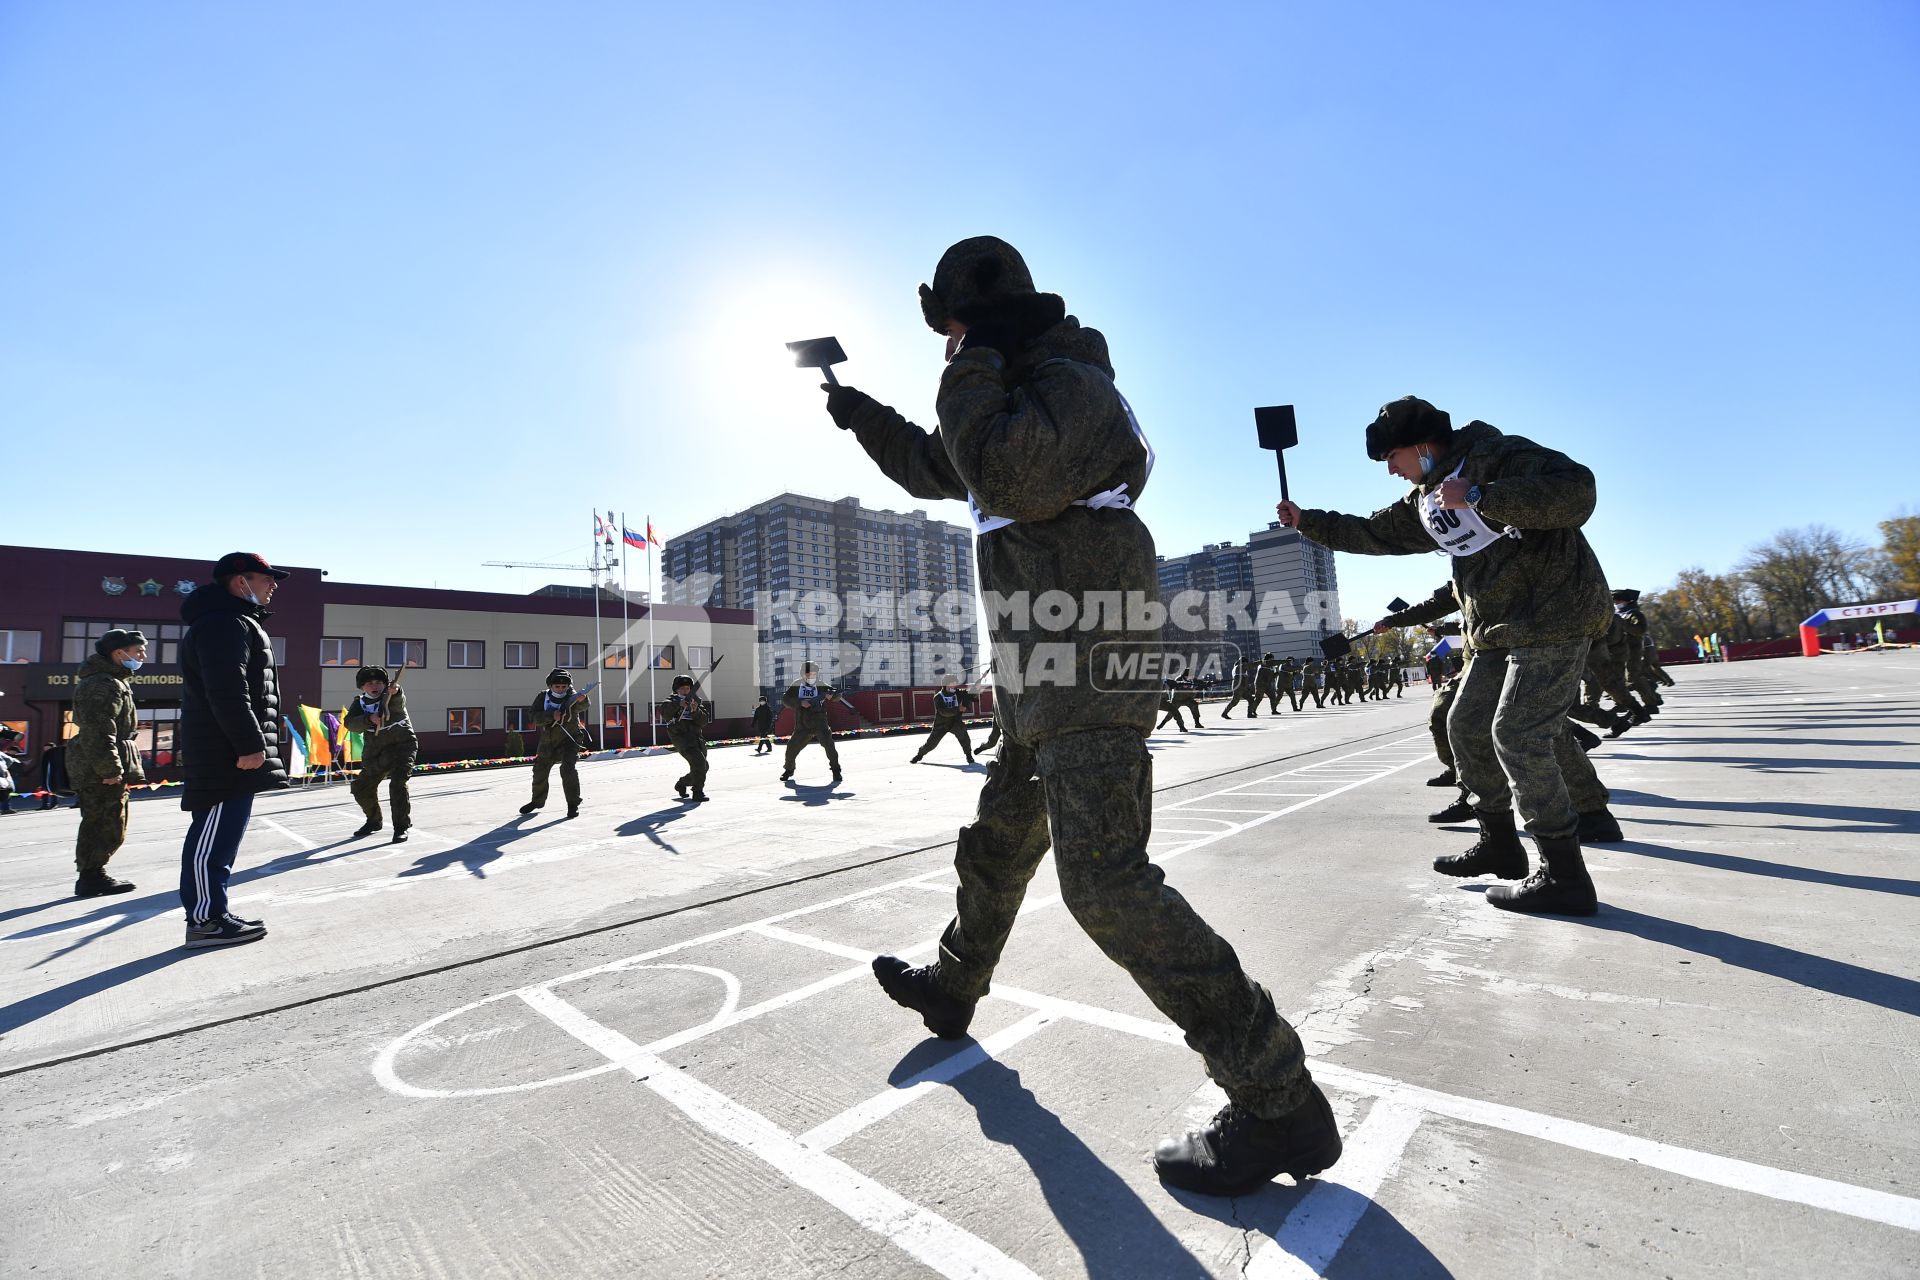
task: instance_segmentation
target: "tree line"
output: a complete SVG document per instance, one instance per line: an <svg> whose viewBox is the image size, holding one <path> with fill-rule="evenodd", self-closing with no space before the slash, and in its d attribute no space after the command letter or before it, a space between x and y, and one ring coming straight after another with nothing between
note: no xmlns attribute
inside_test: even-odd
<svg viewBox="0 0 1920 1280"><path fill-rule="evenodd" d="M1793 635L1801 622L1825 605L1920 598L1920 514L1903 511L1877 525L1883 539L1876 547L1819 524L1784 530L1751 547L1729 573L1713 574L1698 566L1682 570L1671 587L1642 595L1641 603L1656 645L1661 648L1691 647L1696 635L1718 634L1722 642L1769 640Z"/></svg>

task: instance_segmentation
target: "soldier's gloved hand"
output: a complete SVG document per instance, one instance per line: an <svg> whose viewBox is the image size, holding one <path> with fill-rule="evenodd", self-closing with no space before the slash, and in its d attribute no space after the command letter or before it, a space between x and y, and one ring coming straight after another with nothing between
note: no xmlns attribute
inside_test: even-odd
<svg viewBox="0 0 1920 1280"><path fill-rule="evenodd" d="M826 408L831 418L840 429L851 429L853 415L866 405L875 403L869 395L855 388L834 383L822 383L822 388L827 394Z"/></svg>

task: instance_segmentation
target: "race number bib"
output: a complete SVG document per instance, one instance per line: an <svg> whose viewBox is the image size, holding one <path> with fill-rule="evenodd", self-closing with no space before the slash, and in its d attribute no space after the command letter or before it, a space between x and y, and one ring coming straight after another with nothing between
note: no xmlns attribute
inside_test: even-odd
<svg viewBox="0 0 1920 1280"><path fill-rule="evenodd" d="M1474 556L1504 537L1520 538L1520 530L1510 527L1496 531L1472 508L1448 509L1440 506L1438 486L1421 499L1423 524L1438 545L1440 551L1455 557ZM1447 479L1458 478L1464 465L1463 461Z"/></svg>

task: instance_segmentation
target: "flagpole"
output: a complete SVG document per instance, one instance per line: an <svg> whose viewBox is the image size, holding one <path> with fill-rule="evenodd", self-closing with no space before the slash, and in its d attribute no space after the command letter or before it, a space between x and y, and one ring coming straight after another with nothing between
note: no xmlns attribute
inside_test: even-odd
<svg viewBox="0 0 1920 1280"><path fill-rule="evenodd" d="M658 716L650 713L656 705L654 683L655 658L654 631L653 627L656 598L654 583L654 558L653 531L650 515L647 515L644 533L647 543L648 590L647 615L648 637L648 684L651 738L653 745L657 746L658 728Z"/></svg>
<svg viewBox="0 0 1920 1280"><path fill-rule="evenodd" d="M603 654L601 623L601 581L605 553L607 532L603 526L595 539L594 550L590 560L592 589L595 609L595 655ZM604 691L599 688L601 682L595 680L598 711L600 748L605 751ZM593 513L596 526L600 523L597 510Z"/></svg>
<svg viewBox="0 0 1920 1280"><path fill-rule="evenodd" d="M628 609L629 599L628 595L626 565L629 558L624 553L626 538L625 512L621 510L620 517L623 553L621 557L622 628L622 643L625 650L625 679L623 695L623 750L631 749L631 665L632 649Z"/></svg>

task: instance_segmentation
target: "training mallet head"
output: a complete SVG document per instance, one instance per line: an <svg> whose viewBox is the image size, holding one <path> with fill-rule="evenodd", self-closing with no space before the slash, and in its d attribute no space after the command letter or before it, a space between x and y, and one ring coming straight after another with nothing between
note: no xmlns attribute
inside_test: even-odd
<svg viewBox="0 0 1920 1280"><path fill-rule="evenodd" d="M1319 646L1325 658L1332 661L1336 661L1346 656L1352 649L1351 641L1344 635L1337 634L1328 636L1319 642Z"/></svg>
<svg viewBox="0 0 1920 1280"><path fill-rule="evenodd" d="M1256 407L1254 411L1259 447L1275 451L1283 500L1290 500L1284 461L1284 451L1298 444L1297 427L1293 405Z"/></svg>
<svg viewBox="0 0 1920 1280"><path fill-rule="evenodd" d="M846 361L847 357L836 337L827 337L786 343L788 350L793 353L796 367L818 368L828 383L839 386L831 366Z"/></svg>
<svg viewBox="0 0 1920 1280"><path fill-rule="evenodd" d="M1389 612L1396 613L1404 611L1410 607L1403 598L1396 597L1388 603Z"/></svg>

